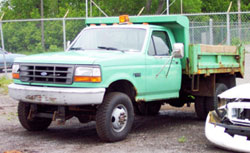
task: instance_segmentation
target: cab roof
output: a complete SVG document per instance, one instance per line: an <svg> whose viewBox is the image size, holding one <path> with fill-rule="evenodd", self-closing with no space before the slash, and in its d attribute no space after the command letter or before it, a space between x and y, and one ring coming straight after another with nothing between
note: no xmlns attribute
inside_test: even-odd
<svg viewBox="0 0 250 153"><path fill-rule="evenodd" d="M151 25L135 24L120 24L116 25L109 25L95 26L91 26L91 25L86 28L133 28L148 29L152 28L154 29L158 28L162 28L162 26L155 25Z"/></svg>
<svg viewBox="0 0 250 153"><path fill-rule="evenodd" d="M186 16L174 15L156 15L154 16L129 16L129 18L130 22L135 23L147 23L157 25L174 24L172 25L180 26L184 28L188 28L189 26L189 21L187 17ZM87 25L94 24L108 24L119 23L119 17L95 17L93 18L88 18L86 19L86 23Z"/></svg>
<svg viewBox="0 0 250 153"><path fill-rule="evenodd" d="M154 16L129 16L129 22L136 24L148 23L150 25L154 25L163 26L171 30L175 38L175 41L179 43L183 43L184 45L184 57L181 61L185 61L188 56L189 35L189 21L187 17L186 16L176 15L156 15ZM94 24L98 25L99 24L104 24L111 25L115 23L119 24L119 17L97 17L95 18L87 18L85 22L86 22L87 25ZM185 62L182 62L182 65L184 69L186 67Z"/></svg>

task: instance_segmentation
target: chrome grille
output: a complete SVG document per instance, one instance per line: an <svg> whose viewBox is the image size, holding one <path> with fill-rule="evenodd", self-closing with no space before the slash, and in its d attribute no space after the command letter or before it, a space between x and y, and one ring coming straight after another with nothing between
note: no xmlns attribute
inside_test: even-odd
<svg viewBox="0 0 250 153"><path fill-rule="evenodd" d="M47 65L37 64L21 64L20 67L20 80L24 82L37 83L45 83L64 84L72 84L73 74L74 70L74 66L72 65L52 65L45 64Z"/></svg>

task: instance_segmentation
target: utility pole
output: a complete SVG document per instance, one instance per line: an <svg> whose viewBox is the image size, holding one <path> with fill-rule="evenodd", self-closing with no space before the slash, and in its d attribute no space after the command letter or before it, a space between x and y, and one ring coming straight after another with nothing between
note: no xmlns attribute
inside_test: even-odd
<svg viewBox="0 0 250 153"><path fill-rule="evenodd" d="M88 18L88 0L85 0L85 10L86 18Z"/></svg>
<svg viewBox="0 0 250 153"><path fill-rule="evenodd" d="M238 7L238 34L240 41L241 39L241 13L240 15L241 9L241 0L239 0L237 1Z"/></svg>
<svg viewBox="0 0 250 153"><path fill-rule="evenodd" d="M183 3L182 2L184 1L180 0L181 8L181 14L183 14Z"/></svg>
<svg viewBox="0 0 250 153"><path fill-rule="evenodd" d="M166 4L167 10L166 12L168 16L169 14L169 0L166 0Z"/></svg>
<svg viewBox="0 0 250 153"><path fill-rule="evenodd" d="M43 22L44 15L43 2L43 0L41 0L41 41L42 47L45 51L44 37L44 20Z"/></svg>

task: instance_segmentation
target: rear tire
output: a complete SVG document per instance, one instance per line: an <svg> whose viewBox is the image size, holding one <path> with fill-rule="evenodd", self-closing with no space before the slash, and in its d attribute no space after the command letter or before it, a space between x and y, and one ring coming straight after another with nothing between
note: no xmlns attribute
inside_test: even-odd
<svg viewBox="0 0 250 153"><path fill-rule="evenodd" d="M130 131L131 130L134 119L134 112L133 105L130 99L126 94L118 92L113 92L106 95L103 102L100 106L97 111L96 118L96 129L99 136L101 140L110 142L119 141L125 139Z"/></svg>
<svg viewBox="0 0 250 153"><path fill-rule="evenodd" d="M228 88L225 84L221 83L216 83L215 96L213 97L207 97L206 100L206 106L207 104L206 108L208 112L216 109L225 104L221 103L220 102L218 99L218 95L227 90Z"/></svg>
<svg viewBox="0 0 250 153"><path fill-rule="evenodd" d="M227 90L228 89L226 85L222 83L216 83L216 85L215 92L213 97L196 97L195 102L195 110L197 115L200 119L205 120L209 111L215 110L219 107L223 105L218 99L218 95Z"/></svg>
<svg viewBox="0 0 250 153"><path fill-rule="evenodd" d="M30 109L30 104L28 103L23 102L19 102L18 107L18 117L20 122L23 127L29 131L39 131L47 129L50 124L51 124L52 120L53 119L45 118L34 118L31 120L28 119L28 117Z"/></svg>

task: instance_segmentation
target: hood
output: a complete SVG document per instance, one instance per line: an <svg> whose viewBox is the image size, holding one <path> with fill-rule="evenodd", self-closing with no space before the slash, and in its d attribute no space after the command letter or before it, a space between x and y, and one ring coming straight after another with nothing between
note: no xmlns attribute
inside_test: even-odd
<svg viewBox="0 0 250 153"><path fill-rule="evenodd" d="M72 51L69 52L59 52L47 53L31 55L23 57L17 58L16 57L15 62L28 63L49 63L66 64L91 64L94 62L95 58L91 57L87 57L83 51Z"/></svg>
<svg viewBox="0 0 250 153"><path fill-rule="evenodd" d="M60 52L46 53L27 56L15 59L15 62L20 63L44 63L49 64L47 63L66 64L101 64L107 66L125 64L132 63L130 59L134 59L132 61L136 61L137 56L131 56L131 54L137 54L140 52L127 52L115 51L95 50L88 50L84 51L74 51ZM128 59L130 60L125 60Z"/></svg>
<svg viewBox="0 0 250 153"><path fill-rule="evenodd" d="M239 99L237 98L244 99L250 99L250 83L246 84L239 85L228 90L218 95L219 98L230 99L236 99L234 98Z"/></svg>

